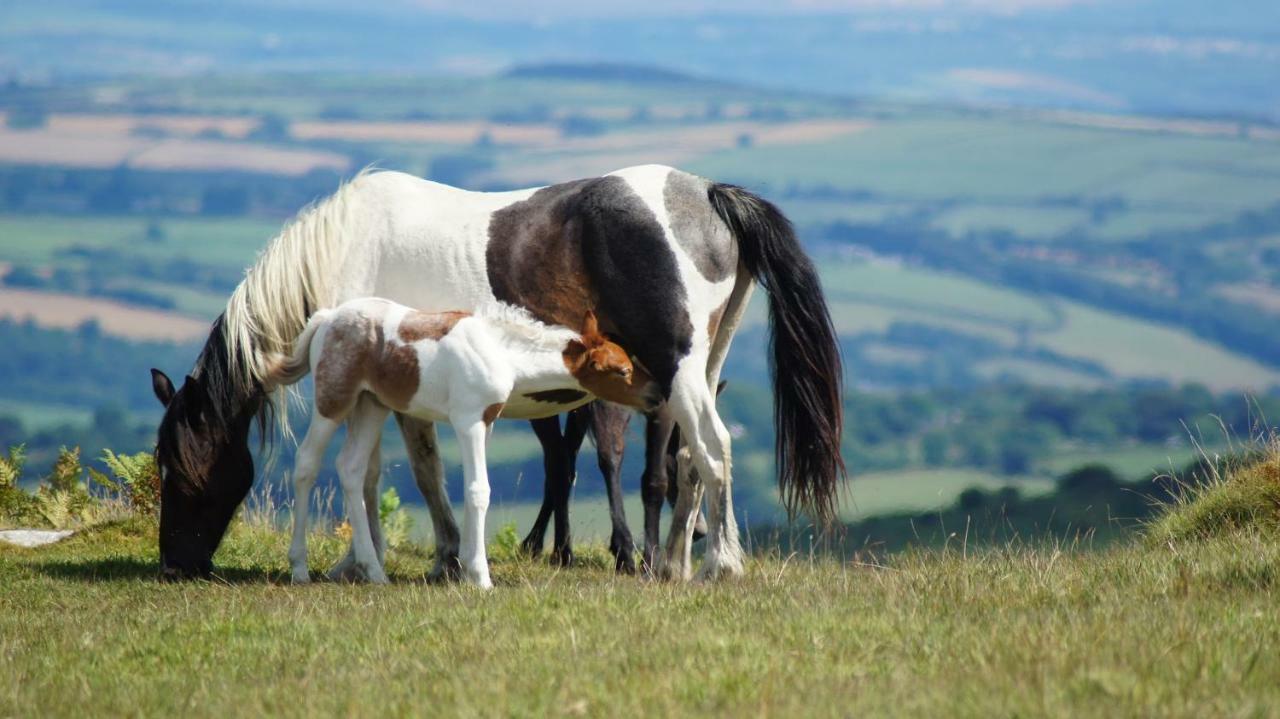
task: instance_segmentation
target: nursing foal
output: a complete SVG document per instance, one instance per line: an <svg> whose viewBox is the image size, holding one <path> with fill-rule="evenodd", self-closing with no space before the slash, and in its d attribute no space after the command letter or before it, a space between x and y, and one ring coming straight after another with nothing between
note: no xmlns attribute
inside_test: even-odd
<svg viewBox="0 0 1280 719"><path fill-rule="evenodd" d="M648 410L657 403L658 393L649 376L633 364L626 351L600 334L594 314L588 311L581 332L544 325L520 309L499 304L472 315L460 312L424 313L380 298L363 298L315 313L294 345L294 355L280 362L273 377L281 384L294 384L309 372L314 373L315 393L312 421L295 457L295 521L289 555L294 582L309 582L306 541L309 499L325 449L341 422L347 422L347 436L336 462L351 530L356 571L377 584L388 581L382 565L383 545L372 508L376 503L378 448L387 415L392 411L429 421L448 421L454 428L462 454L465 507L459 559L469 580L484 588L492 587L484 545L484 519L489 500L485 447L492 423L500 416L528 419L563 410L537 400L547 392L584 391L582 404L596 397Z"/></svg>

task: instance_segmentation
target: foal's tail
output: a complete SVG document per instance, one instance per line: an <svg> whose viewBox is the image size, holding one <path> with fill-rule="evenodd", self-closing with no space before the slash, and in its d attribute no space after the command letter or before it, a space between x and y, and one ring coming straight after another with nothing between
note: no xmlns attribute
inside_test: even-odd
<svg viewBox="0 0 1280 719"><path fill-rule="evenodd" d="M322 325L326 323L332 313L332 310L321 310L314 313L301 333L294 342L292 356L278 356L270 370L267 383L270 388L286 386L297 383L310 372L311 359L310 355L311 345L315 334Z"/></svg>
<svg viewBox="0 0 1280 719"><path fill-rule="evenodd" d="M771 338L770 368L774 386L774 413L780 490L785 505L791 514L801 509L823 525L835 518L840 480L848 475L841 455L843 370L836 335L815 267L801 247L791 224L775 205L742 188L713 182L707 191L711 205L736 238L743 267L768 291Z"/></svg>

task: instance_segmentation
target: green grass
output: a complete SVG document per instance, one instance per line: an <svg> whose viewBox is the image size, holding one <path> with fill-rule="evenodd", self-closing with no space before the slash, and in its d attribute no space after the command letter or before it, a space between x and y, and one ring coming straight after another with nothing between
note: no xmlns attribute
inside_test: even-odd
<svg viewBox="0 0 1280 719"><path fill-rule="evenodd" d="M1183 488L1183 495L1173 509L1156 520L1150 528L1149 537L1153 543L1182 543L1246 531L1260 532L1272 537L1280 533L1280 440L1273 436L1261 450L1261 455L1243 465L1219 469L1198 484L1187 483Z"/></svg>
<svg viewBox="0 0 1280 719"><path fill-rule="evenodd" d="M135 521L91 530L49 549L0 551L0 713L6 716L225 715L635 715L1263 716L1280 704L1280 623L1275 612L1280 543L1255 533L1238 533L1173 547L1130 544L1097 553L1056 547L896 555L875 564L764 558L750 561L745 579L716 586L654 584L611 575L601 549L582 552L583 567L557 571L540 562L506 559L494 562L495 591L423 585L427 557L418 550L391 550L392 586L285 585L285 540L281 535L239 526L218 555L223 581L167 585L156 582L154 526ZM339 542L313 541L316 570L337 558Z"/></svg>

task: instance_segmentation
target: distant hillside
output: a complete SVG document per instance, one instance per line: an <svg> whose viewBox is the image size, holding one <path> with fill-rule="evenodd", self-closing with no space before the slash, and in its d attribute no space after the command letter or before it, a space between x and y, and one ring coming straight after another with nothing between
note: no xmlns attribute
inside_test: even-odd
<svg viewBox="0 0 1280 719"><path fill-rule="evenodd" d="M602 62L598 63L541 63L518 65L503 73L506 77L520 79L544 79L597 82L622 82L640 84L700 84L713 82L682 72L657 66Z"/></svg>

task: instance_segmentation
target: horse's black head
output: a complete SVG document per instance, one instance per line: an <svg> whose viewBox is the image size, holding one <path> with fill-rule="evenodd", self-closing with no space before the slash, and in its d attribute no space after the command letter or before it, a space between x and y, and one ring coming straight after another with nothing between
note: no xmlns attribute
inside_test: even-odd
<svg viewBox="0 0 1280 719"><path fill-rule="evenodd" d="M168 377L158 370L152 369L154 393L166 409L158 431L156 455L162 478L160 513L160 559L163 578L171 579L207 576L212 572L212 558L238 506L251 485L254 473L247 435L253 412L230 412L222 409L201 380L188 375L182 387L176 390Z"/></svg>

